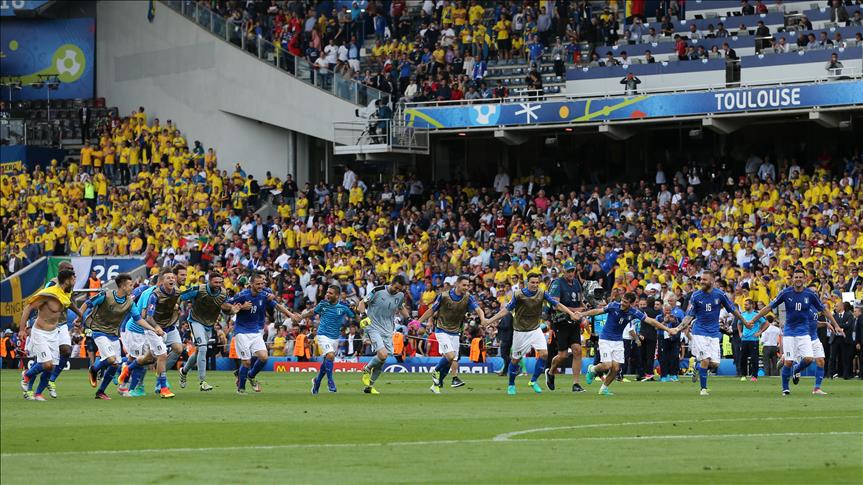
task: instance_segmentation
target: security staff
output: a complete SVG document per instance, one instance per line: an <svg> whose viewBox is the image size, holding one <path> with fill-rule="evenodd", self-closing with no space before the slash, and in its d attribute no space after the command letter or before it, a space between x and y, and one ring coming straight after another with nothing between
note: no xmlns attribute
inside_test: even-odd
<svg viewBox="0 0 863 485"><path fill-rule="evenodd" d="M572 392L585 392L579 382L582 363L581 328L580 321L572 321L567 314L559 311L552 310L551 321L555 335L557 352L545 374L547 387L551 390L555 390L555 375L559 372L560 368L569 356L568 352L572 351L572 369L573 379ZM575 311L580 310L583 305L583 288L579 279L576 275L576 264L571 260L566 260L563 265L563 276L554 280L550 289L550 294L559 300L561 304Z"/></svg>

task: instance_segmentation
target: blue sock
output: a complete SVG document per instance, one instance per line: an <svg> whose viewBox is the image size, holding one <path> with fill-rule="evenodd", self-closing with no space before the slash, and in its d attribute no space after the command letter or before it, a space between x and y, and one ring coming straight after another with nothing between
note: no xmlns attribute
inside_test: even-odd
<svg viewBox="0 0 863 485"><path fill-rule="evenodd" d="M68 358L61 355L58 363L53 369L50 378L50 382L54 382L63 371L68 363Z"/></svg>
<svg viewBox="0 0 863 485"><path fill-rule="evenodd" d="M251 366L250 370L248 374L248 378L255 378L260 371L262 370L266 363L266 361L257 359L258 358L252 358L253 362Z"/></svg>
<svg viewBox="0 0 863 485"><path fill-rule="evenodd" d="M541 358L537 358L535 362L535 368L530 382L536 382L537 378L542 374L545 368L545 360Z"/></svg>
<svg viewBox="0 0 863 485"><path fill-rule="evenodd" d="M450 361L445 357L441 357L439 362L434 369L440 373L440 382L442 383L445 378L449 372L451 365Z"/></svg>
<svg viewBox="0 0 863 485"><path fill-rule="evenodd" d="M110 365L110 364L107 359L101 359L93 365L93 370L97 372L101 370Z"/></svg>
<svg viewBox="0 0 863 485"><path fill-rule="evenodd" d="M698 370L701 388L703 389L707 389L708 369L702 367L700 363L696 365L696 369Z"/></svg>
<svg viewBox="0 0 863 485"><path fill-rule="evenodd" d="M510 362L508 377L509 377L509 385L515 385L516 376L519 374L520 368L520 364Z"/></svg>
<svg viewBox="0 0 863 485"><path fill-rule="evenodd" d="M156 384L156 388L160 390L163 388L167 387L167 380L166 373L163 372L158 375Z"/></svg>
<svg viewBox="0 0 863 485"><path fill-rule="evenodd" d="M136 389L140 384L144 376L144 368L139 365L137 367L131 368L130 373L129 389ZM137 364L137 361L132 364L134 365Z"/></svg>
<svg viewBox="0 0 863 485"><path fill-rule="evenodd" d="M801 373L810 366L813 361L806 362L805 360L802 360L794 366L794 371L793 369L792 374Z"/></svg>
<svg viewBox="0 0 863 485"><path fill-rule="evenodd" d="M112 381L113 377L118 370L118 366L111 365L105 370L103 378L97 392L103 393L107 388L108 384Z"/></svg>
<svg viewBox="0 0 863 485"><path fill-rule="evenodd" d="M816 366L815 373L815 384L814 389L820 389L825 374L825 370L824 367L818 366Z"/></svg>
<svg viewBox="0 0 863 485"><path fill-rule="evenodd" d="M328 380L328 382L333 382L333 376L334 362L330 360L325 359L324 362L326 375Z"/></svg>
<svg viewBox="0 0 863 485"><path fill-rule="evenodd" d="M249 370L249 368L243 365L239 368L238 379L238 389L245 389L245 386Z"/></svg>
<svg viewBox="0 0 863 485"><path fill-rule="evenodd" d="M250 364L249 369L255 368L254 367L258 361L258 359L256 356L252 356L252 357L250 360Z"/></svg>
<svg viewBox="0 0 863 485"><path fill-rule="evenodd" d="M35 362L24 374L30 381L32 383L33 379L43 371L43 367L42 363Z"/></svg>
<svg viewBox="0 0 863 485"><path fill-rule="evenodd" d="M39 384L38 385L35 394L40 394L44 391L48 384L49 379L52 373L48 371L43 371L40 376Z"/></svg>
<svg viewBox="0 0 863 485"><path fill-rule="evenodd" d="M781 370L782 390L789 390L789 382L793 372L791 367L783 365Z"/></svg>
<svg viewBox="0 0 863 485"><path fill-rule="evenodd" d="M315 378L315 380L316 384L320 384L320 383L327 374L327 362L328 362L325 358L321 363L318 373Z"/></svg>

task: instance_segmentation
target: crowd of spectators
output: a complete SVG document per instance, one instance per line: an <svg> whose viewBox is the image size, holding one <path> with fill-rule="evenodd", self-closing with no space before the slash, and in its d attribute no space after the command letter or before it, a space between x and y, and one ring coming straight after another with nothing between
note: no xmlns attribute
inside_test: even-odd
<svg viewBox="0 0 863 485"><path fill-rule="evenodd" d="M269 174L260 182L237 163L231 173L219 168L215 150L193 143L191 150L175 124L148 117L143 107L104 128L97 143L82 148L81 157L22 172L0 175L0 255L4 276L42 254L91 256L141 254L152 274L162 267L183 263L188 269L187 284L204 281L207 271L222 271L228 291L237 291L251 272L265 272L276 295L297 311L317 304L329 282L341 285L346 299L362 297L372 288L401 273L409 280L408 303L418 317L457 274L469 274L472 290L488 314L492 314L531 270L539 272L547 286L565 260L575 260L582 280L597 281L614 299L628 290L667 305L684 307L700 271L708 268L720 274L721 284L741 306L749 299L761 307L785 285L795 264L806 267L819 293L835 307L844 288L857 279L863 260L859 221L863 219L863 167L859 152L836 153L828 146L812 159L753 154L747 159L684 164L670 171L659 164L654 180L568 187L538 173L516 179L501 169L491 186L449 182L430 186L411 176L373 184L347 168L341 183L297 184L289 175L283 178ZM429 352L429 328L401 322L406 354ZM285 325L285 338L293 341L301 328L274 318L270 325ZM497 346L496 332L477 329L491 351ZM275 344L279 331L273 326L267 336ZM273 215L254 211L266 202ZM223 323L226 337L230 335L230 322ZM863 287L858 283L850 291L859 293Z"/></svg>

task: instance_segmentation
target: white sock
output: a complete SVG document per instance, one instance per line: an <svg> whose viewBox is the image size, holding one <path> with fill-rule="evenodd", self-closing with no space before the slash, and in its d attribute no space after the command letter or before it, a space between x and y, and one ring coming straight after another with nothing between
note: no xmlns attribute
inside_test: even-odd
<svg viewBox="0 0 863 485"><path fill-rule="evenodd" d="M595 366L593 365L589 365L588 370L588 372L593 373L594 371Z"/></svg>
<svg viewBox="0 0 863 485"><path fill-rule="evenodd" d="M606 383L605 385L604 382L601 386L600 391L603 391L607 389Z"/></svg>

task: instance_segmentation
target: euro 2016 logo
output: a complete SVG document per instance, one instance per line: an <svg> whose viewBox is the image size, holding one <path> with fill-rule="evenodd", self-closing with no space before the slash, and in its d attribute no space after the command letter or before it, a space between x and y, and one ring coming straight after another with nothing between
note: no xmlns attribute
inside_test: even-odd
<svg viewBox="0 0 863 485"><path fill-rule="evenodd" d="M469 111L472 125L481 125L486 126L495 124L499 117L499 113L498 106L489 104L485 104L483 105L473 106L471 110Z"/></svg>
<svg viewBox="0 0 863 485"><path fill-rule="evenodd" d="M59 80L64 83L70 83L79 79L83 73L86 65L86 59L81 49L73 44L64 44L57 49L52 57L52 65L59 77Z"/></svg>

